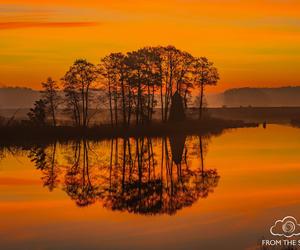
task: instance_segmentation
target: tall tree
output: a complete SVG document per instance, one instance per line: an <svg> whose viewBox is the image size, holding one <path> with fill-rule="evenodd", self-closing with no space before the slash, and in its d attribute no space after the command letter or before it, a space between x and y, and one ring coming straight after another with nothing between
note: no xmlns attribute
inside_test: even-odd
<svg viewBox="0 0 300 250"><path fill-rule="evenodd" d="M140 124L143 120L144 113L143 112L144 102L143 98L144 92L144 86L143 84L145 80L142 71L142 64L143 60L141 56L137 51L132 51L134 52L130 52L126 55L128 55L126 62L129 72L129 78L128 76L129 83L131 90L134 108L135 114L135 119L136 125Z"/></svg>
<svg viewBox="0 0 300 250"><path fill-rule="evenodd" d="M193 67L194 57L190 54L186 52L182 52L181 55L181 64L179 68L179 73L177 79L177 84L176 89L180 95L183 99L185 108L187 109L188 107L188 101L191 96L191 91L194 87L193 82Z"/></svg>
<svg viewBox="0 0 300 250"><path fill-rule="evenodd" d="M147 122L151 122L152 120L152 116L154 112L154 109L157 103L155 99L155 94L161 84L161 70L160 72L161 64L161 60L160 56L156 47L146 47L144 48L143 48L138 51L144 59L143 66L143 72L145 80L146 80L144 84L146 85L147 115Z"/></svg>
<svg viewBox="0 0 300 250"><path fill-rule="evenodd" d="M121 53L112 53L102 59L101 62L102 74L107 83L108 87L108 92L109 104L111 123L113 125L118 123L119 96L121 99L122 121L123 125L127 124L129 117L127 106L129 105L128 101L126 100L129 92L128 85L126 79L126 67L125 60L126 56Z"/></svg>
<svg viewBox="0 0 300 250"><path fill-rule="evenodd" d="M65 96L65 100L66 110L65 108L66 113L70 114L71 117L75 126L80 126L81 117L80 108L80 96L78 92L71 86L69 86L64 88Z"/></svg>
<svg viewBox="0 0 300 250"><path fill-rule="evenodd" d="M160 84L160 58L157 52L156 48L150 47L146 47L137 51L129 52L126 60L128 75L128 80L131 91L131 93L133 96L136 118L136 124L140 124L146 122L151 122L153 113L155 105L156 105L155 94L157 88Z"/></svg>
<svg viewBox="0 0 300 250"><path fill-rule="evenodd" d="M96 66L89 62L84 59L77 59L74 63L70 68L63 78L64 86L65 93L67 98L69 98L69 103L73 103L74 113L78 119L77 124L80 126L87 127L88 123L89 108L90 96L90 87L94 84L98 77L99 72Z"/></svg>
<svg viewBox="0 0 300 250"><path fill-rule="evenodd" d="M176 90L180 95L184 94L186 99L187 97L190 89L193 83L191 79L192 70L193 56L186 52L182 51L178 49L173 46L169 46L165 47L160 47L161 67L161 74L162 78L161 87L161 99L162 115L163 121L167 121L168 119L171 102L171 98ZM185 103L187 104L187 102L185 99Z"/></svg>
<svg viewBox="0 0 300 250"><path fill-rule="evenodd" d="M43 98L46 102L47 106L47 110L49 113L52 119L52 125L56 127L57 121L56 115L59 104L59 102L60 98L58 93L59 89L58 86L54 80L50 77L49 77L46 82L42 82L43 91L41 91L43 95Z"/></svg>
<svg viewBox="0 0 300 250"><path fill-rule="evenodd" d="M209 61L206 57L200 57L195 59L194 66L194 70L195 84L200 88L199 93L199 119L203 118L202 117L203 111L204 91L205 87L209 85L216 85L219 79L219 75L217 69L214 67L213 62Z"/></svg>
<svg viewBox="0 0 300 250"><path fill-rule="evenodd" d="M174 85L175 87L177 86L176 75L178 75L178 67L180 67L180 53L182 52L173 46L166 46L168 47L163 47L161 51L162 63L162 78L163 82L162 83L165 88L164 89L164 110L161 111L164 112L164 116L163 120L166 121L168 120L169 110L174 90Z"/></svg>

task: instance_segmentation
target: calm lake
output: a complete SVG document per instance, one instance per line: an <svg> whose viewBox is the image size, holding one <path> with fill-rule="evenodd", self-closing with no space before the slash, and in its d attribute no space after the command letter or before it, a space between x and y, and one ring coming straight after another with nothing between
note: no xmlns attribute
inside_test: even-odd
<svg viewBox="0 0 300 250"><path fill-rule="evenodd" d="M21 148L4 148L0 154L0 249L190 249L256 249L262 238L271 238L270 229L274 222L288 215L292 215L300 220L300 129L281 125L268 125L266 129L260 128L244 128L225 131L220 135L192 136L177 136L169 138L136 138L107 140L98 142L84 141L31 146L25 145Z"/></svg>

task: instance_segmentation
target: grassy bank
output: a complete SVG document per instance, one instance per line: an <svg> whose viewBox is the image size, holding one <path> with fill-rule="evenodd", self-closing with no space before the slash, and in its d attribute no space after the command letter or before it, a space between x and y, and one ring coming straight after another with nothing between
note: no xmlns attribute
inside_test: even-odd
<svg viewBox="0 0 300 250"><path fill-rule="evenodd" d="M58 140L62 141L65 140L73 140L85 138L85 139L94 140L106 139L120 137L138 137L145 136L156 137L180 134L192 135L212 133L220 133L224 129L232 128L251 127L259 125L255 123L246 123L242 121L238 121L224 120L211 118L200 121L189 121L173 123L153 123L148 125L124 127L121 126L115 127L108 125L101 125L88 128L82 128L66 126L52 127L33 127L21 125L0 128L1 144L19 143L33 141L39 141L43 140L47 141Z"/></svg>

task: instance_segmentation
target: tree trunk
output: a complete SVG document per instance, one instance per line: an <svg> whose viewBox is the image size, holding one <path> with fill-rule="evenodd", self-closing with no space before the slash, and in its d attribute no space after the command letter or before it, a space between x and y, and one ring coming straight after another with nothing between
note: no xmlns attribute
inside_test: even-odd
<svg viewBox="0 0 300 250"><path fill-rule="evenodd" d="M130 125L131 114L132 108L132 96L131 87L129 86L128 101L128 111L127 120L128 118L127 123L129 127Z"/></svg>
<svg viewBox="0 0 300 250"><path fill-rule="evenodd" d="M81 117L79 103L76 101L75 105L77 117L77 125L80 126L81 126Z"/></svg>
<svg viewBox="0 0 300 250"><path fill-rule="evenodd" d="M136 114L136 125L140 124L141 116L142 112L141 107L142 107L141 102L141 82L139 82L138 85L138 95Z"/></svg>
<svg viewBox="0 0 300 250"><path fill-rule="evenodd" d="M164 119L164 109L163 94L163 84L161 83L160 89L160 93L161 107L161 120L163 123Z"/></svg>
<svg viewBox="0 0 300 250"><path fill-rule="evenodd" d="M164 121L167 121L168 109L168 104L169 106L168 99L168 94L169 96L168 91L168 83L166 83L165 90L165 103L164 101L165 106L164 117Z"/></svg>
<svg viewBox="0 0 300 250"><path fill-rule="evenodd" d="M187 97L188 91L188 87L186 87L184 95L184 103L185 109L189 108L187 106Z"/></svg>
<svg viewBox="0 0 300 250"><path fill-rule="evenodd" d="M53 100L51 100L50 103L51 107L52 119L53 126L56 127L56 123L55 110Z"/></svg>
<svg viewBox="0 0 300 250"><path fill-rule="evenodd" d="M85 99L84 88L84 84L82 83L81 95L82 101L81 99L82 103L82 126L85 126L85 118L86 120L85 115Z"/></svg>
<svg viewBox="0 0 300 250"><path fill-rule="evenodd" d="M113 119L113 115L112 100L111 86L111 82L109 78L108 82L108 86L109 102L110 116L111 122L111 126L115 125L114 124Z"/></svg>
<svg viewBox="0 0 300 250"><path fill-rule="evenodd" d="M160 93L161 109L161 120L163 123L164 117L164 110L163 95L163 78L162 67L160 63L160 77L159 75L160 79Z"/></svg>
<svg viewBox="0 0 300 250"><path fill-rule="evenodd" d="M154 101L155 97L155 88L153 84L152 89L151 104L150 120L150 122L152 122L152 118L154 111L154 103L155 99Z"/></svg>
<svg viewBox="0 0 300 250"><path fill-rule="evenodd" d="M118 104L117 101L118 103L118 98L117 94L118 96L117 87L116 85L114 96L114 102L115 116L115 124L118 125Z"/></svg>
<svg viewBox="0 0 300 250"><path fill-rule="evenodd" d="M201 84L200 98L199 111L199 120L203 119L202 118L203 108L203 98L204 90L204 86L205 85Z"/></svg>
<svg viewBox="0 0 300 250"><path fill-rule="evenodd" d="M89 86L87 86L85 94L85 122L84 126L87 127L88 125L88 119L89 103Z"/></svg>
<svg viewBox="0 0 300 250"><path fill-rule="evenodd" d="M148 79L147 86L147 122L150 122L151 106L151 99L150 88L150 84Z"/></svg>
<svg viewBox="0 0 300 250"><path fill-rule="evenodd" d="M125 97L125 93L124 82L122 78L121 83L121 89L122 101L122 105L123 121L123 126L127 125L126 124L126 110ZM122 74L121 77L123 78Z"/></svg>

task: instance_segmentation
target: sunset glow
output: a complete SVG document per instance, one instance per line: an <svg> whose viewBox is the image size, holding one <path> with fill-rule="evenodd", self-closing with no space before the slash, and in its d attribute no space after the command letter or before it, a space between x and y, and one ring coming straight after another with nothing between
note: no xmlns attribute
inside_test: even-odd
<svg viewBox="0 0 300 250"><path fill-rule="evenodd" d="M173 1L167 0L139 1L135 0L123 1L117 0L113 1L93 0L82 1L66 0L39 1L31 0L25 1L18 0L6 1L0 0L0 86L24 86L39 89L41 81L50 76L56 79L60 79L69 66L78 58L85 58L95 64L99 62L100 58L111 52L125 52L145 46L167 45L171 44L196 56L206 56L214 62L220 73L221 79L218 85L208 91L219 92L232 87L250 86L267 87L300 84L300 43L300 2L296 0L265 0L261 1L215 0L181 0Z"/></svg>

